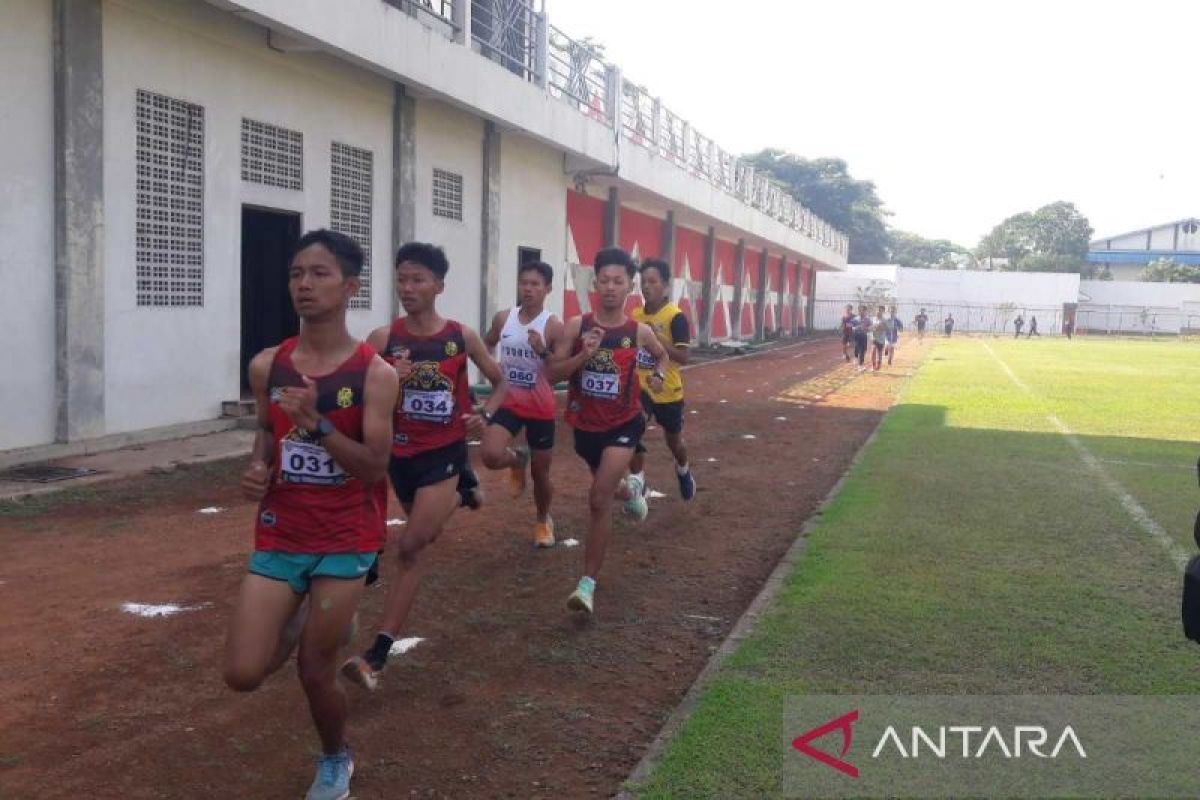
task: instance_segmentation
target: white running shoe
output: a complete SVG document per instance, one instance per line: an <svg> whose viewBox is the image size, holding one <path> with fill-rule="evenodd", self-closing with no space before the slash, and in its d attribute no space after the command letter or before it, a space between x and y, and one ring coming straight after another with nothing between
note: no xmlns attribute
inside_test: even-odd
<svg viewBox="0 0 1200 800"><path fill-rule="evenodd" d="M639 521L644 521L648 515L648 504L645 496L645 487L643 481L636 476L630 475L624 479L624 485L630 494L630 498L624 502L623 508L625 513Z"/></svg>

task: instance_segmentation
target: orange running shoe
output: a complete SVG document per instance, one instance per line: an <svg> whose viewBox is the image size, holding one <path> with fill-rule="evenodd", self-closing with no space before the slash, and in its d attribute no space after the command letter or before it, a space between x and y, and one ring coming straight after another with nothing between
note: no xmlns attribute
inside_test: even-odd
<svg viewBox="0 0 1200 800"><path fill-rule="evenodd" d="M553 547L556 542L554 534L554 527L552 518L548 516L546 522L538 522L534 528L534 543L536 547L543 548Z"/></svg>

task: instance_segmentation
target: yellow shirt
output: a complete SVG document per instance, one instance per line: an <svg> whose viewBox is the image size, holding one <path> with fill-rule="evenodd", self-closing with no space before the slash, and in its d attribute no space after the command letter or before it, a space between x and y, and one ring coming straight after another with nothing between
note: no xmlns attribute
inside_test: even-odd
<svg viewBox="0 0 1200 800"><path fill-rule="evenodd" d="M668 302L653 314L647 313L644 306L634 310L631 315L637 322L647 324L664 344L675 346L690 344L690 334L686 317L678 306L672 302ZM639 348L637 361L639 376L642 388L655 403L672 403L682 401L684 396L682 375L679 364L668 360L664 375L662 392L654 392L649 387L649 381L652 376L655 364L652 356L643 348Z"/></svg>

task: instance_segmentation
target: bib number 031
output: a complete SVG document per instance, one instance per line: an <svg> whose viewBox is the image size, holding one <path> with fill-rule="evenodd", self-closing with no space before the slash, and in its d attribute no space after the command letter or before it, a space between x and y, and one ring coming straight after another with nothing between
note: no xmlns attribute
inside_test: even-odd
<svg viewBox="0 0 1200 800"><path fill-rule="evenodd" d="M288 440L283 440L282 445L280 477L283 482L316 485L339 485L347 481L347 475L327 451L318 444Z"/></svg>

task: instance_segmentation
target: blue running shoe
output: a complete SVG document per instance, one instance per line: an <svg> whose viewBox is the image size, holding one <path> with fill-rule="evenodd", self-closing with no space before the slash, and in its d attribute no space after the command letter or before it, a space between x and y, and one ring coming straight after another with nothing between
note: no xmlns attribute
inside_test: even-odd
<svg viewBox="0 0 1200 800"><path fill-rule="evenodd" d="M694 498L697 489L694 477L689 467L685 472L681 473L677 471L680 493L683 500L688 501Z"/></svg>
<svg viewBox="0 0 1200 800"><path fill-rule="evenodd" d="M595 582L593 578L585 576L580 579L576 589L568 599L567 605L569 609L591 615L593 611Z"/></svg>
<svg viewBox="0 0 1200 800"><path fill-rule="evenodd" d="M306 800L346 800L350 794L350 781L355 767L348 747L337 755L322 755L318 762L317 774L306 795Z"/></svg>

